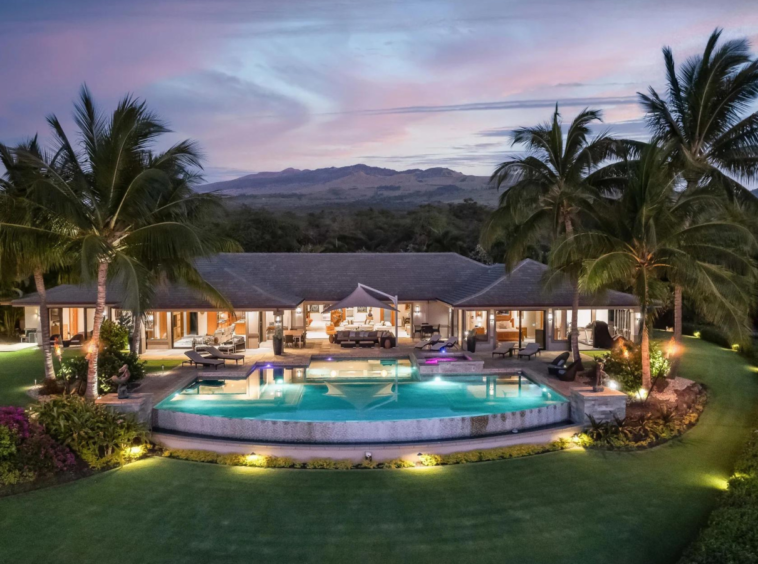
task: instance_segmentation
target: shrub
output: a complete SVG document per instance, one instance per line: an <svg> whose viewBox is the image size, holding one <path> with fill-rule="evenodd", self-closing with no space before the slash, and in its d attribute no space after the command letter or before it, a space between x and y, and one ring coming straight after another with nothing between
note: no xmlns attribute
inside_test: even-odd
<svg viewBox="0 0 758 564"><path fill-rule="evenodd" d="M55 440L69 447L89 465L94 468L98 468L123 462L128 455L126 450L134 444L146 441L147 429L132 418L109 410L103 406L87 401L77 396L61 396L33 407L34 412L39 422Z"/></svg>
<svg viewBox="0 0 758 564"><path fill-rule="evenodd" d="M724 348L731 348L732 344L726 335L716 328L709 326L705 326L700 329L700 338L705 341L715 344Z"/></svg>
<svg viewBox="0 0 758 564"><path fill-rule="evenodd" d="M601 357L605 364L605 372L620 384L622 390L628 393L635 393L642 387L642 371L641 350L639 346L628 349L622 347L618 347ZM650 365L651 375L653 379L667 376L670 368L669 363L659 345L651 340L650 345Z"/></svg>
<svg viewBox="0 0 758 564"><path fill-rule="evenodd" d="M111 378L117 374L122 365L126 364L130 373L129 384L144 379L146 362L140 360L138 355L135 353L112 349L107 349L100 353L98 360L98 384L100 393L108 393L116 391L117 385L112 382ZM85 372L85 381L86 379L86 370Z"/></svg>
<svg viewBox="0 0 758 564"><path fill-rule="evenodd" d="M175 449L167 450L169 449L163 451L163 456L166 457L175 458L183 460L199 462L210 462L215 463L219 461L220 455L214 452L200 450L182 449Z"/></svg>
<svg viewBox="0 0 758 564"><path fill-rule="evenodd" d="M110 350L121 351L128 347L129 329L125 326L107 319L101 323L100 336L100 351Z"/></svg>
<svg viewBox="0 0 758 564"><path fill-rule="evenodd" d="M137 354L113 348L107 348L98 354L98 388L100 393L108 393L116 391L117 386L110 379L117 374L122 365L126 364L130 373L129 384L144 379L146 362L140 360ZM65 393L82 393L87 378L88 362L86 356L75 356L62 361L57 377L62 386Z"/></svg>
<svg viewBox="0 0 758 564"><path fill-rule="evenodd" d="M328 458L313 458L306 462L305 467L309 469L335 469L335 460Z"/></svg>
<svg viewBox="0 0 758 564"><path fill-rule="evenodd" d="M14 485L32 481L38 477L52 475L56 473L70 471L76 467L76 459L69 449L57 443L40 424L29 421L25 412L21 408L5 407L0 409L0 485Z"/></svg>
<svg viewBox="0 0 758 564"><path fill-rule="evenodd" d="M15 434L10 429L4 426L0 426L0 460L8 459L17 453Z"/></svg>
<svg viewBox="0 0 758 564"><path fill-rule="evenodd" d="M718 506L710 516L707 527L702 531L693 545L686 551L679 564L720 564L730 562L753 562L758 551L758 435L754 434L737 463L735 475L728 481L728 490L720 497Z"/></svg>
<svg viewBox="0 0 758 564"><path fill-rule="evenodd" d="M64 393L79 393L79 387L83 388L85 381L86 383L88 366L89 362L85 356L75 356L62 361L61 366L56 376L63 388Z"/></svg>
<svg viewBox="0 0 758 564"><path fill-rule="evenodd" d="M30 429L30 423L26 414L22 408L9 406L0 407L0 426L5 427L16 434L17 437L21 439L25 438L29 435Z"/></svg>
<svg viewBox="0 0 758 564"><path fill-rule="evenodd" d="M442 458L440 455L430 454L423 454L419 457L420 463L424 466L436 466L442 463Z"/></svg>
<svg viewBox="0 0 758 564"><path fill-rule="evenodd" d="M374 469L379 467L379 462L371 460L366 460L365 458L362 462L357 465L357 468L364 469Z"/></svg>
<svg viewBox="0 0 758 564"><path fill-rule="evenodd" d="M415 464L413 462L400 458L396 458L398 459L393 459L385 462L381 465L385 469L391 469L408 468L415 467Z"/></svg>

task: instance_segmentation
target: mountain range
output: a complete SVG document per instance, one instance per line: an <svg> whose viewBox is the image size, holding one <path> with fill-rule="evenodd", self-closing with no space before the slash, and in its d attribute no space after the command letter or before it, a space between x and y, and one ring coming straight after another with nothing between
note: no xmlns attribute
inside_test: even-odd
<svg viewBox="0 0 758 564"><path fill-rule="evenodd" d="M262 172L248 175L232 180L207 184L196 188L201 192L215 192L241 203L270 208L300 208L359 207L409 208L426 203L451 203L471 199L485 205L492 206L496 204L498 192L489 185L489 177L467 175L447 168L413 169L401 171L358 164L352 166L302 170L290 168L277 172Z"/></svg>

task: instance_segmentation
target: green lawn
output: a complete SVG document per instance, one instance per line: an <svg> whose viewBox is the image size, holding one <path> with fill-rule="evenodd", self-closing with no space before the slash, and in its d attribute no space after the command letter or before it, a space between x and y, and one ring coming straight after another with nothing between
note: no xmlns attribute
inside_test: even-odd
<svg viewBox="0 0 758 564"><path fill-rule="evenodd" d="M40 350L35 348L12 352L0 352L0 405L6 405L27 406L32 400L26 393L27 389L34 385L36 379L37 383L44 381L44 368L43 357ZM80 350L65 349L63 353L64 358L80 354ZM58 361L54 358L54 365L58 368Z"/></svg>
<svg viewBox="0 0 758 564"><path fill-rule="evenodd" d="M681 372L709 385L712 397L700 423L681 439L647 452L615 453L576 450L517 460L438 468L385 471L310 471L234 468L154 458L75 483L0 500L0 543L4 562L109 562L134 563L241 562L404 562L633 563L673 563L705 519L756 419L754 406L758 395L758 377L737 354L689 338Z"/></svg>
<svg viewBox="0 0 758 564"><path fill-rule="evenodd" d="M40 382L44 379L44 370L42 354L38 349L27 349L22 351L12 352L0 352L0 405L9 405L26 406L31 402L31 398L26 394L26 390L33 385L35 381ZM169 370L181 364L181 359L152 359L147 362L145 369L147 373L162 371L162 367ZM63 358L82 354L81 349L64 349ZM53 361L57 369L59 363L55 360Z"/></svg>

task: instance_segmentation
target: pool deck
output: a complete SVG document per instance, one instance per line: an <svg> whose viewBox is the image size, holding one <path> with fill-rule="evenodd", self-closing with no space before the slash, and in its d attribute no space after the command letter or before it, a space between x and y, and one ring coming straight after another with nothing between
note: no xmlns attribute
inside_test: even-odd
<svg viewBox="0 0 758 564"><path fill-rule="evenodd" d="M331 344L327 341L312 341L304 348L285 348L283 356L275 356L271 347L246 350L244 363L227 365L217 369L197 368L186 365L162 372L147 374L136 392L152 394L154 406L178 389L187 385L199 376L211 376L219 378L244 378L254 365L268 364L292 367L307 366L313 356L332 356L336 358L388 358L409 357L414 354L413 342L409 339L401 339L399 346L392 349L384 349L376 347L370 349L354 348L344 348ZM491 350L487 349L472 353L465 353L473 359L484 361L484 372L510 371L517 370L523 371L532 379L550 387L565 397L569 397L573 388L586 386L588 381L580 375L575 382L563 382L552 376L548 376L546 364L555 358L562 351L543 351L531 360L522 360L515 357L492 358ZM184 350L173 349L148 351L142 355L142 359L185 359ZM588 355L582 355L586 365L592 360Z"/></svg>

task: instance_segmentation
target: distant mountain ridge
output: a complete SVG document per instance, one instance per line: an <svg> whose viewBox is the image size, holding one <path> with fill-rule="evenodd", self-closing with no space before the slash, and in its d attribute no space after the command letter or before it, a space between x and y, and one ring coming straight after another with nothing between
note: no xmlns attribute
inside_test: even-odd
<svg viewBox="0 0 758 564"><path fill-rule="evenodd" d="M350 166L304 170L288 168L278 172L264 172L248 175L232 180L207 184L196 188L200 192L215 192L254 205L283 208L349 206L356 207L414 207L420 204L438 202L449 203L462 201L469 198L486 205L495 205L497 192L489 186L489 177L468 175L447 168L413 169L400 171L360 164Z"/></svg>

